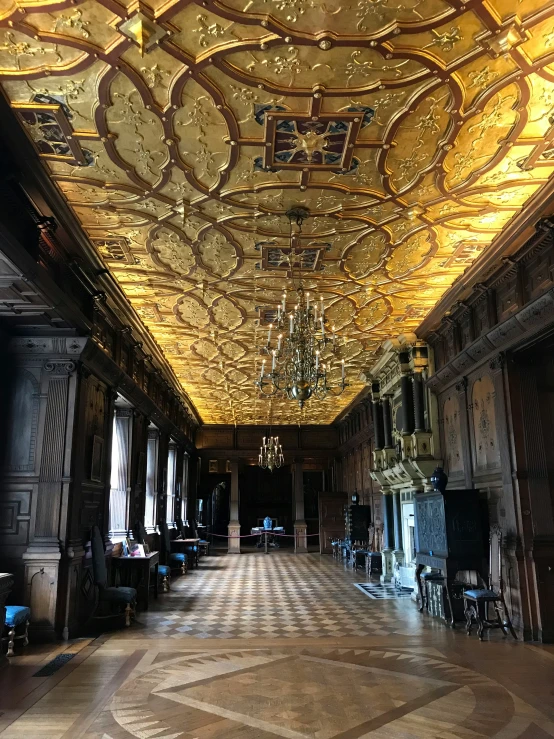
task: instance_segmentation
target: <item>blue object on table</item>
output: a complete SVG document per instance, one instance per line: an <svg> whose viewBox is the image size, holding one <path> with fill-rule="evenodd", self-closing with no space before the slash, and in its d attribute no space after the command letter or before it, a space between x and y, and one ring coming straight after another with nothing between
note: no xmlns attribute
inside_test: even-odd
<svg viewBox="0 0 554 739"><path fill-rule="evenodd" d="M263 526L265 530L272 530L273 528L273 523L272 519L268 516L266 516L263 521Z"/></svg>

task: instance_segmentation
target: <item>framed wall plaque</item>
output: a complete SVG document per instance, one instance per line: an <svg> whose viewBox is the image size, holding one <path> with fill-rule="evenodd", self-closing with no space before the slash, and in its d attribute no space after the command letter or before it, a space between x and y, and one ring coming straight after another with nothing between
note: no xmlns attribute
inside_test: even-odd
<svg viewBox="0 0 554 739"><path fill-rule="evenodd" d="M90 478L91 480L97 482L102 482L102 474L103 452L104 441L102 437L94 434L92 445L91 467Z"/></svg>

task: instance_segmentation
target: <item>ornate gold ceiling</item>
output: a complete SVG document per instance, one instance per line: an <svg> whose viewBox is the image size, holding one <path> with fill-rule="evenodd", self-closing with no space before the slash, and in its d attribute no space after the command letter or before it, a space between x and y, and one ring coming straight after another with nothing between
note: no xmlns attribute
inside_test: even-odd
<svg viewBox="0 0 554 739"><path fill-rule="evenodd" d="M286 260L288 222L283 213L292 205L305 205L318 215L305 223L299 259L306 281L325 297L327 315L342 337L351 386L340 398L307 402L302 423L330 423L362 388L358 376L384 338L416 330L424 315L551 175L554 165L554 1L531 0L211 0L205 2L118 0L75 2L0 0L0 70L4 92L99 252L166 355L206 423L254 423L268 420L269 401L258 397L253 382L259 371L265 309L276 305L289 277ZM300 421L295 402L274 400L271 420L283 423Z"/></svg>

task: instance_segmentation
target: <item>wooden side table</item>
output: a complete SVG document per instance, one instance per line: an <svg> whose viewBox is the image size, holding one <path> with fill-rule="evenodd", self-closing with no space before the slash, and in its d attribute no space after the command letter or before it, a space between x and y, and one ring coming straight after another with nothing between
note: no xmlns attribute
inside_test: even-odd
<svg viewBox="0 0 554 739"><path fill-rule="evenodd" d="M142 602L145 611L149 605L149 596L151 580L151 571L154 570L154 599L158 597L159 552L155 551L144 556L124 556L112 557L112 566L115 572L115 584L130 587L134 587L137 591L137 603Z"/></svg>

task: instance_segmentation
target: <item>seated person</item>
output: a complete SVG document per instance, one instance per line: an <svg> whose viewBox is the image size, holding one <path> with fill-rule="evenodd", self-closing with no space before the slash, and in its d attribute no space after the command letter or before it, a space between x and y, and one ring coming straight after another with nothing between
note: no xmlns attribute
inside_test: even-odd
<svg viewBox="0 0 554 739"><path fill-rule="evenodd" d="M263 519L263 524L264 530L272 530L273 528L273 521L271 517L267 516Z"/></svg>

